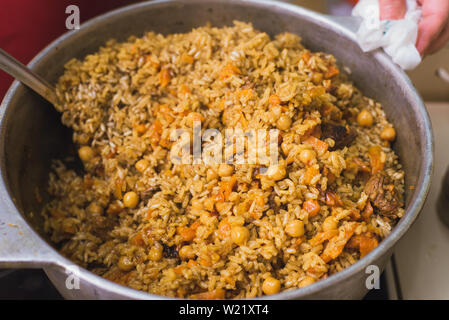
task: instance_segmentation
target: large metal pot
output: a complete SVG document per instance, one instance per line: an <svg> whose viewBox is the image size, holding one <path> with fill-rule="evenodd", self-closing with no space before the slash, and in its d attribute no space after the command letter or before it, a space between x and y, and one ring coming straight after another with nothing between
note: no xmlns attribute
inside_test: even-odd
<svg viewBox="0 0 449 320"><path fill-rule="evenodd" d="M333 53L340 63L352 71L351 77L358 87L367 95L381 102L387 115L397 129L397 140L394 146L401 159L406 175L406 213L392 232L376 249L352 266L326 279L304 288L281 293L270 297L281 299L308 298L321 299L360 299L366 294L367 266L374 265L383 269L392 252L393 247L409 228L423 206L429 187L433 161L433 140L430 123L424 104L406 75L382 52L364 54L354 40L354 33L344 24L348 21L328 17L286 3L269 1L227 0L177 0L142 3L116 10L85 23L79 30L69 32L59 38L37 55L28 66L52 83L62 74L64 64L73 57L82 58L87 54L96 51L106 40L113 38L124 40L130 35L140 35L145 31L153 30L164 33L185 32L209 22L218 26L231 24L234 19L252 22L256 28L273 35L286 31L299 34L310 49ZM84 269L74 270L72 262L60 255L47 240L42 231L42 219L38 216L43 202L36 197L39 190L45 202L45 191L51 159L64 157L72 143L70 131L61 125L60 116L54 109L26 87L15 81L4 99L0 111L0 268L44 268L53 283L65 298L113 298L162 299L166 298L130 289L99 277ZM66 272L67 268L80 279L79 289Z"/></svg>

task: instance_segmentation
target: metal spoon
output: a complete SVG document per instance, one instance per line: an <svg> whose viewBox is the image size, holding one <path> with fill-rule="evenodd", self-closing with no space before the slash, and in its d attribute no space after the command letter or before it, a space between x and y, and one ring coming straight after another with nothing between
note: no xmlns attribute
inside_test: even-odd
<svg viewBox="0 0 449 320"><path fill-rule="evenodd" d="M37 74L0 48L0 69L6 72L30 88L52 104L56 106L58 99L56 93L55 88Z"/></svg>

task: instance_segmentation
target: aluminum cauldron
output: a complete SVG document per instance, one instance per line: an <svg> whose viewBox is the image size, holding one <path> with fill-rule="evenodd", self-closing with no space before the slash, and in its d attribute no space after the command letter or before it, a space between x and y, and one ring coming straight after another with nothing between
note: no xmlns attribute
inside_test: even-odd
<svg viewBox="0 0 449 320"><path fill-rule="evenodd" d="M397 129L397 139L393 147L399 155L405 171L406 192L405 215L384 241L374 250L349 268L304 288L280 293L269 297L277 299L361 299L367 292L366 281L371 269L366 267L374 265L382 271L396 243L402 238L421 210L429 188L433 162L433 138L429 118L421 98L404 72L400 69L382 52L363 53L355 41L351 20L333 18L309 11L300 7L277 1L241 0L176 0L144 2L119 9L98 17L82 25L80 29L68 32L56 40L37 55L28 66L53 84L63 72L63 65L73 57L81 58L95 51L110 38L124 40L131 35L141 35L148 30L166 34L171 33L187 32L208 22L215 26L229 25L235 20L250 22L258 29L267 32L272 36L282 32L292 32L301 36L305 45L315 51L323 51L333 54L342 66L351 71L351 78L364 94L381 102L389 119ZM104 279L82 268L78 268L57 252L42 232L42 220L38 214L47 197L45 193L51 159L64 157L72 146L70 130L61 125L60 116L52 107L30 90L16 81L10 88L1 105L0 116L0 268L43 268L64 298L80 299L168 299L164 297L134 290ZM71 275L79 278L79 289L70 284Z"/></svg>

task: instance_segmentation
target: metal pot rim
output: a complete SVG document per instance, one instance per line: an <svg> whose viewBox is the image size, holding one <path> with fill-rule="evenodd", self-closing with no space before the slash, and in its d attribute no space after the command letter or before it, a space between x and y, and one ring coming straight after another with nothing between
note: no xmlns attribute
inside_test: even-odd
<svg viewBox="0 0 449 320"><path fill-rule="evenodd" d="M373 58L378 60L390 69L395 78L402 78L412 93L418 105L425 133L424 142L427 152L421 168L418 185L415 190L416 197L412 201L404 216L387 237L372 252L349 267L337 273L306 287L282 292L275 295L260 297L255 299L294 299L303 298L336 285L348 279L353 275L364 270L368 266L372 264L385 252L392 248L413 223L422 208L430 187L430 181L433 169L433 137L430 120L423 102L418 93L405 73L391 61L389 57L381 51L372 53ZM273 10L288 12L323 24L355 42L354 33L342 24L340 19L327 16L287 3L263 0L157 0L156 1L134 4L105 13L82 24L79 30L68 32L59 37L37 54L27 66L31 68L35 67L48 55L59 46L63 46L67 40L87 30L95 28L96 24L115 16L130 13L144 7L152 7L170 5L181 5L185 3L212 3L227 2L252 6L268 7ZM51 258L43 261L37 266L66 268L74 265L71 261L64 257L40 237L37 233L25 220L13 203L8 192L6 174L2 171L0 183L0 199L8 202L7 207L16 209L11 215L17 216L18 220L25 226L30 228L31 235L33 235L38 246L44 247ZM95 285L100 289L113 292L117 292L126 297L137 299L178 299L148 293L120 285L105 279L85 269L79 268L79 277ZM4 137L3 119L6 111L17 90L21 85L18 81L14 81L4 98L0 110L0 128L2 137ZM3 142L1 141L1 149L0 153L4 153Z"/></svg>

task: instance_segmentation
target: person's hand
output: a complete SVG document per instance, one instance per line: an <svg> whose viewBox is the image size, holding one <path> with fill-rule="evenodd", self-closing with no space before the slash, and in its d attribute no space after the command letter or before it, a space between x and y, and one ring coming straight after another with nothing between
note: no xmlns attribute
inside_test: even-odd
<svg viewBox="0 0 449 320"><path fill-rule="evenodd" d="M422 56L432 54L441 49L449 40L449 0L418 0L418 2L422 7L422 16L418 28L418 38L416 44L418 50ZM394 20L401 19L404 17L406 10L406 0L379 0L380 10L380 20Z"/></svg>

